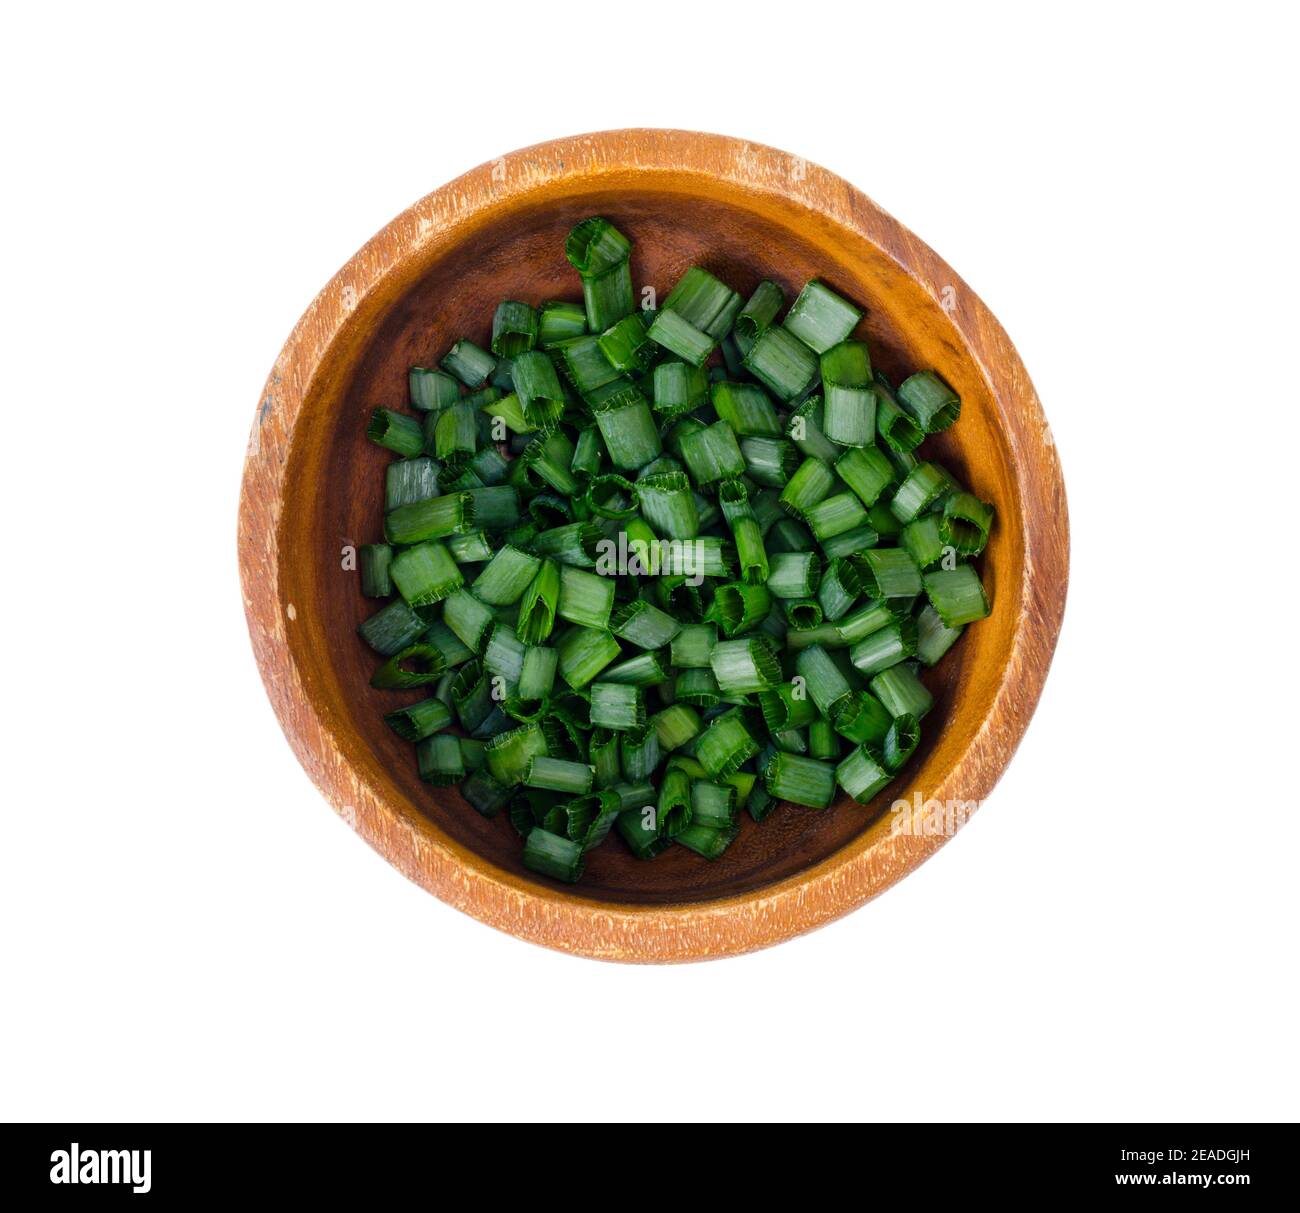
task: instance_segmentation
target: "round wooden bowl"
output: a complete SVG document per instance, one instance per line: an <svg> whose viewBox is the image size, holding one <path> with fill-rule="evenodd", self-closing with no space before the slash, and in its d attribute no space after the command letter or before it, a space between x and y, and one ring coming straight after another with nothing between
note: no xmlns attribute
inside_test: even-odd
<svg viewBox="0 0 1300 1213"><path fill-rule="evenodd" d="M927 246L841 178L788 153L722 136L670 130L619 130L557 140L499 157L435 191L383 228L325 287L290 334L258 402L243 479L238 551L248 623L266 689L296 755L337 812L400 871L446 902L506 932L563 951L612 960L662 962L724 957L775 943L839 918L904 877L947 840L944 835L894 831L889 806L896 798L970 802L987 796L1021 739L1041 691L1059 631L1067 586L1068 534L1064 487L1051 433L1021 360L997 321L964 282ZM926 446L998 513L981 571L993 603L992 617L971 628L927 679L936 696L921 748L900 777L868 808L843 800L826 812L786 806L757 826L746 816L736 843L715 863L677 847L650 863L635 859L617 839L591 853L582 883L568 887L531 874L521 865L521 844L504 813L486 821L451 790L432 789L419 781L411 749L381 722L395 695L368 687L375 658L353 632L374 605L362 597L344 550L380 537L383 471L388 456L363 438L367 417L374 406L406 407L408 366L430 365L461 335L487 345L493 308L500 299L581 298L577 278L563 257L564 236L578 218L605 214L634 241L633 280L665 291L688 266L700 261L745 295L764 277L780 282L790 298L814 276L868 307L865 328L875 360L891 377L933 367L962 395L961 420Z"/></svg>

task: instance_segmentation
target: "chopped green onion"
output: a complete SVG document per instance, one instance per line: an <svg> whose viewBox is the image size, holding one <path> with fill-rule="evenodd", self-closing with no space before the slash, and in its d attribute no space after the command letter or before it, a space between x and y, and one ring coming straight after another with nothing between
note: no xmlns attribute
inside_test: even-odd
<svg viewBox="0 0 1300 1213"><path fill-rule="evenodd" d="M618 657L620 650L617 640L607 632L582 626L576 626L569 629L557 643L560 676L568 685L576 690L585 687L607 666Z"/></svg>
<svg viewBox="0 0 1300 1213"><path fill-rule="evenodd" d="M393 549L387 544L369 544L360 546L358 551L361 591L364 596L372 598L385 598L391 596L393 589L390 573L390 568L393 557Z"/></svg>
<svg viewBox="0 0 1300 1213"><path fill-rule="evenodd" d="M549 348L586 334L586 315L584 307L577 303L553 301L542 304L538 310L537 345L543 348Z"/></svg>
<svg viewBox="0 0 1300 1213"><path fill-rule="evenodd" d="M723 419L713 425L684 437L681 444L683 460L697 485L703 486L742 475L745 470L745 463L731 426Z"/></svg>
<svg viewBox="0 0 1300 1213"><path fill-rule="evenodd" d="M700 623L696 624L683 624L671 643L671 665L680 668L710 668L710 656L718 641L718 628L712 623Z"/></svg>
<svg viewBox="0 0 1300 1213"><path fill-rule="evenodd" d="M572 228L566 239L565 254L571 265L583 276L597 275L627 261L630 257L631 245L627 238L607 220L602 217L591 217L581 221Z"/></svg>
<svg viewBox="0 0 1300 1213"><path fill-rule="evenodd" d="M736 825L739 811L736 788L729 784L718 784L696 779L691 785L691 825L704 826L714 829L728 829Z"/></svg>
<svg viewBox="0 0 1300 1213"><path fill-rule="evenodd" d="M476 510L474 498L468 493L458 493L411 503L390 511L385 517L384 527L386 540L391 544L408 545L473 530Z"/></svg>
<svg viewBox="0 0 1300 1213"><path fill-rule="evenodd" d="M831 441L841 446L860 448L869 446L874 439L876 404L870 359L866 343L861 341L844 341L822 353L820 363L824 395L824 432Z"/></svg>
<svg viewBox="0 0 1300 1213"><path fill-rule="evenodd" d="M562 429L557 428L531 441L519 457L519 464L567 498L577 491L579 484L571 469L571 465L574 454L574 446Z"/></svg>
<svg viewBox="0 0 1300 1213"><path fill-rule="evenodd" d="M461 785L461 793L469 804L484 817L490 818L496 815L512 798L512 789L501 785L484 770L471 772ZM531 813L529 817L531 827Z"/></svg>
<svg viewBox="0 0 1300 1213"><path fill-rule="evenodd" d="M844 736L857 744L868 743L879 746L887 733L893 718L887 709L873 696L865 691L853 691L838 702L833 719L834 728Z"/></svg>
<svg viewBox="0 0 1300 1213"><path fill-rule="evenodd" d="M530 759L523 782L529 787L553 790L559 792L584 796L592 790L595 776L594 766L541 755L535 755Z"/></svg>
<svg viewBox="0 0 1300 1213"><path fill-rule="evenodd" d="M716 346L716 340L707 333L700 330L676 312L660 309L648 331L650 339L693 366L701 368Z"/></svg>
<svg viewBox="0 0 1300 1213"><path fill-rule="evenodd" d="M919 725L916 719L907 714L902 714L893 720L883 742L882 753L885 767L891 772L896 772L904 765L915 751L919 743L920 735Z"/></svg>
<svg viewBox="0 0 1300 1213"><path fill-rule="evenodd" d="M673 686L673 696L675 702L688 704L698 708L709 708L717 704L721 697L718 684L710 669L688 668L679 671Z"/></svg>
<svg viewBox="0 0 1300 1213"><path fill-rule="evenodd" d="M895 718L907 714L921 720L932 705L933 697L908 665L902 664L890 667L874 677L869 684L872 692Z"/></svg>
<svg viewBox="0 0 1300 1213"><path fill-rule="evenodd" d="M740 310L741 302L736 292L700 266L691 266L669 293L662 306L663 310L673 312L696 328L719 340L728 331L736 314Z"/></svg>
<svg viewBox="0 0 1300 1213"><path fill-rule="evenodd" d="M909 553L920 570L929 569L940 563L947 551L956 551L945 540L942 534L942 515L935 511L917 517L903 527L900 537L901 546Z"/></svg>
<svg viewBox="0 0 1300 1213"><path fill-rule="evenodd" d="M935 609L927 602L917 618L918 630L916 652L919 659L925 666L934 666L946 653L961 635L963 630L963 626L948 627L942 620Z"/></svg>
<svg viewBox="0 0 1300 1213"><path fill-rule="evenodd" d="M652 387L654 409L661 422L671 421L708 403L710 388L707 373L701 368L682 361L667 361L656 365L653 372Z"/></svg>
<svg viewBox="0 0 1300 1213"><path fill-rule="evenodd" d="M943 542L955 548L958 553L964 556L974 556L980 554L986 546L993 521L993 507L967 492L954 492L944 502L939 531Z"/></svg>
<svg viewBox="0 0 1300 1213"><path fill-rule="evenodd" d="M599 348L613 367L623 373L636 373L647 368L658 352L654 342L650 342L643 319L634 312L625 316L603 332L598 339Z"/></svg>
<svg viewBox="0 0 1300 1213"><path fill-rule="evenodd" d="M743 359L743 366L772 391L780 400L788 402L801 398L815 381L819 367L816 355L785 326L771 326L762 332Z"/></svg>
<svg viewBox="0 0 1300 1213"><path fill-rule="evenodd" d="M657 729L649 724L640 728L623 731L621 761L623 777L634 784L649 780L659 765L660 751ZM619 737L619 733L611 732L612 736Z"/></svg>
<svg viewBox="0 0 1300 1213"><path fill-rule="evenodd" d="M507 300L498 304L493 319L491 345L492 353L501 358L513 358L532 349L536 341L538 326L537 312L527 303Z"/></svg>
<svg viewBox="0 0 1300 1213"><path fill-rule="evenodd" d="M439 698L429 698L386 714L383 719L397 735L410 742L416 742L443 730L450 726L452 719L452 709Z"/></svg>
<svg viewBox="0 0 1300 1213"><path fill-rule="evenodd" d="M814 644L800 651L795 663L796 670L805 680L807 691L822 716L833 719L835 707L852 689L835 662L821 645Z"/></svg>
<svg viewBox="0 0 1300 1213"><path fill-rule="evenodd" d="M604 442L596 425L587 425L579 433L571 463L571 470L581 480L588 480L598 474L605 454Z"/></svg>
<svg viewBox="0 0 1300 1213"><path fill-rule="evenodd" d="M640 859L649 860L658 856L671 845L671 840L662 835L658 827L657 810L653 807L647 806L625 810L616 821L617 830L635 856Z"/></svg>
<svg viewBox="0 0 1300 1213"><path fill-rule="evenodd" d="M733 708L711 720L697 740L695 754L712 779L725 778L736 772L744 762L758 753L759 747L748 730L740 710Z"/></svg>
<svg viewBox="0 0 1300 1213"><path fill-rule="evenodd" d="M799 465L799 453L793 443L781 438L755 437L741 438L739 443L747 475L758 484L776 488L784 488Z"/></svg>
<svg viewBox="0 0 1300 1213"><path fill-rule="evenodd" d="M786 434L805 457L816 458L829 465L834 463L841 455L844 449L830 441L823 432L824 406L820 395L813 395L792 410L786 424Z"/></svg>
<svg viewBox="0 0 1300 1213"><path fill-rule="evenodd" d="M638 599L619 608L613 614L609 622L609 629L617 636L644 649L657 650L669 645L684 626L663 611L642 599Z"/></svg>
<svg viewBox="0 0 1300 1213"><path fill-rule="evenodd" d="M808 697L805 680L798 683L789 682L780 684L759 694L758 698L765 724L769 732L774 734L805 727L818 717L816 706Z"/></svg>
<svg viewBox="0 0 1300 1213"><path fill-rule="evenodd" d="M474 595L482 601L491 605L510 605L518 601L538 573L542 563L539 559L506 543L492 558L476 579L471 588Z"/></svg>
<svg viewBox="0 0 1300 1213"><path fill-rule="evenodd" d="M622 378L621 373L609 363L599 346L598 335L589 335L571 339L556 346L555 349L562 361L564 372L579 392L586 394Z"/></svg>
<svg viewBox="0 0 1300 1213"><path fill-rule="evenodd" d="M397 454L408 458L421 455L424 449L424 433L423 426L419 419L384 408L376 408L372 414L366 433L369 440Z"/></svg>
<svg viewBox="0 0 1300 1213"><path fill-rule="evenodd" d="M549 696L553 688L558 664L558 653L552 648L530 645L525 647L519 675L517 692L520 697L527 700L541 700Z"/></svg>
<svg viewBox="0 0 1300 1213"><path fill-rule="evenodd" d="M955 483L950 475L939 465L927 462L918 462L902 481L890 502L890 510L900 522L905 524L931 508L955 488Z"/></svg>
<svg viewBox="0 0 1300 1213"><path fill-rule="evenodd" d="M764 772L764 784L768 793L776 799L818 809L828 808L835 797L836 771L829 763L778 750L767 763Z"/></svg>
<svg viewBox="0 0 1300 1213"><path fill-rule="evenodd" d="M719 690L728 695L769 690L781 681L781 668L775 648L765 635L739 640L722 642L715 647L710 658L711 668Z"/></svg>
<svg viewBox="0 0 1300 1213"><path fill-rule="evenodd" d="M618 782L622 770L621 753L621 734L605 729L596 729L591 732L589 748L589 759L594 768L594 787L602 789L609 787Z"/></svg>
<svg viewBox="0 0 1300 1213"><path fill-rule="evenodd" d="M445 662L441 651L433 645L418 642L408 646L392 656L376 670L371 679L371 686L378 689L408 689L422 686L439 679L445 670Z"/></svg>
<svg viewBox="0 0 1300 1213"><path fill-rule="evenodd" d="M434 786L449 786L460 783L465 777L466 771L459 739L449 734L436 734L420 740L416 746L418 772L421 780Z"/></svg>
<svg viewBox="0 0 1300 1213"><path fill-rule="evenodd" d="M460 398L461 388L456 379L442 371L427 368L411 367L408 376L410 398L414 407L422 411L438 411Z"/></svg>
<svg viewBox="0 0 1300 1213"><path fill-rule="evenodd" d="M713 603L708 612L708 619L718 625L727 637L735 636L752 630L766 618L771 609L771 594L766 585L753 585L742 583L728 583L717 587Z"/></svg>
<svg viewBox="0 0 1300 1213"><path fill-rule="evenodd" d="M361 623L357 629L363 640L376 652L383 656L391 656L401 651L420 638L428 626L426 620L420 615L403 598L392 601Z"/></svg>
<svg viewBox="0 0 1300 1213"><path fill-rule="evenodd" d="M463 584L463 575L444 544L434 541L421 543L402 550L392 560L389 571L393 583L406 601L415 607L427 606L442 600Z"/></svg>
<svg viewBox="0 0 1300 1213"><path fill-rule="evenodd" d="M784 302L784 293L777 283L767 280L759 284L736 318L734 326L734 334L743 354L749 349L765 329L773 323Z"/></svg>
<svg viewBox="0 0 1300 1213"><path fill-rule="evenodd" d="M475 653L481 653L486 643L488 634L496 622L490 607L468 591L462 589L454 592L443 603L443 621L460 640Z"/></svg>
<svg viewBox="0 0 1300 1213"><path fill-rule="evenodd" d="M560 589L557 612L561 618L588 628L603 629L608 626L613 607L615 591L614 581L610 578L598 576L567 565L560 569Z"/></svg>
<svg viewBox="0 0 1300 1213"><path fill-rule="evenodd" d="M638 481L638 496L643 516L656 533L668 539L685 540L694 538L698 534L699 522L697 507L686 474L679 472L669 472L647 477Z"/></svg>
<svg viewBox="0 0 1300 1213"><path fill-rule="evenodd" d="M903 381L897 391L897 400L915 420L920 429L928 433L939 432L951 426L958 418L961 406L960 397L933 371L920 371Z"/></svg>
<svg viewBox="0 0 1300 1213"><path fill-rule="evenodd" d="M662 450L659 434L645 397L635 389L627 389L605 400L595 411L595 417L613 466L625 470L635 470L644 466L659 456Z"/></svg>
<svg viewBox="0 0 1300 1213"><path fill-rule="evenodd" d="M990 607L978 575L972 566L963 564L950 569L937 569L922 576L925 595L946 628L955 628L985 618L990 612Z"/></svg>
<svg viewBox="0 0 1300 1213"><path fill-rule="evenodd" d="M700 734L702 727L700 717L690 706L682 704L673 704L654 715L649 722L656 730L661 752L670 752L690 742Z"/></svg>
<svg viewBox="0 0 1300 1213"><path fill-rule="evenodd" d="M819 355L848 338L862 317L863 311L831 290L817 279L807 283L785 317L783 326Z"/></svg>
<svg viewBox="0 0 1300 1213"><path fill-rule="evenodd" d="M827 464L815 457L808 457L798 468L781 493L778 499L780 506L790 514L799 518L805 517L808 511L828 497L835 483L835 474Z"/></svg>
<svg viewBox="0 0 1300 1213"><path fill-rule="evenodd" d="M489 774L501 784L512 787L524 782L531 760L535 757L548 755L548 749L545 732L539 724L531 723L496 735L487 741L485 749L486 768Z"/></svg>
<svg viewBox="0 0 1300 1213"><path fill-rule="evenodd" d="M592 333L604 333L622 319L634 313L635 304L629 264L625 261L597 275L583 275L582 285L587 325Z"/></svg>
<svg viewBox="0 0 1300 1213"><path fill-rule="evenodd" d="M534 541L533 549L536 554L551 557L565 565L584 568L595 568L601 534L600 530L589 523L575 523L550 529L537 535Z"/></svg>
<svg viewBox="0 0 1300 1213"><path fill-rule="evenodd" d="M546 427L557 421L564 407L564 396L553 363L547 354L537 351L522 353L513 360L512 371L515 393L521 404L525 418L532 425Z"/></svg>
<svg viewBox="0 0 1300 1213"><path fill-rule="evenodd" d="M881 765L866 744L857 747L835 767L835 775L840 787L852 798L862 804L867 803L892 780L893 775Z"/></svg>
<svg viewBox="0 0 1300 1213"><path fill-rule="evenodd" d="M784 432L770 398L761 386L754 384L722 381L712 384L711 397L714 410L720 419L727 422L736 436L760 436L776 439Z"/></svg>
<svg viewBox="0 0 1300 1213"><path fill-rule="evenodd" d="M869 676L877 673L913 656L916 650L917 630L915 621L909 616L895 621L883 628L873 632L851 648L850 657L855 667L863 674Z"/></svg>
<svg viewBox="0 0 1300 1213"><path fill-rule="evenodd" d="M674 842L686 847L707 860L716 860L734 840L738 832L738 828L716 829L701 825L690 824L674 836Z"/></svg>
<svg viewBox="0 0 1300 1213"><path fill-rule="evenodd" d="M657 801L657 817L661 834L666 838L676 837L690 824L692 813L691 784L689 776L682 770L670 767L665 773L661 784Z"/></svg>
<svg viewBox="0 0 1300 1213"><path fill-rule="evenodd" d="M802 552L782 552L769 557L770 571L766 585L771 594L783 599L806 599L816 594L822 573L822 560L815 551Z"/></svg>
<svg viewBox="0 0 1300 1213"><path fill-rule="evenodd" d="M668 662L662 650L643 652L627 660L608 667L602 674L602 681L618 683L640 687L662 685L669 681Z"/></svg>
<svg viewBox="0 0 1300 1213"><path fill-rule="evenodd" d="M573 883L580 879L584 868L584 849L579 843L549 832L536 826L529 833L525 841L523 856L523 865L531 870L558 880Z"/></svg>
<svg viewBox="0 0 1300 1213"><path fill-rule="evenodd" d="M523 593L516 628L519 639L528 644L535 645L540 644L548 638L553 628L560 592L560 567L555 560L547 558L542 560L537 572Z"/></svg>
<svg viewBox="0 0 1300 1213"><path fill-rule="evenodd" d="M591 721L593 726L606 728L616 731L638 730L645 727L646 719L643 695L640 687L621 683L598 682L591 685Z"/></svg>
<svg viewBox="0 0 1300 1213"><path fill-rule="evenodd" d="M830 496L805 510L803 517L815 537L822 542L842 534L859 529L866 524L866 512L856 495L846 492Z"/></svg>
<svg viewBox="0 0 1300 1213"><path fill-rule="evenodd" d="M858 565L862 575L863 591L873 599L910 597L922 592L922 575L916 563L906 550L899 548L865 550L858 556Z"/></svg>
<svg viewBox="0 0 1300 1213"><path fill-rule="evenodd" d="M386 469L385 510L391 510L403 505L437 496L439 489L437 466L432 459L425 457L397 460L389 463Z"/></svg>
<svg viewBox="0 0 1300 1213"><path fill-rule="evenodd" d="M496 359L469 340L463 339L454 344L441 361L442 367L453 375L468 388L475 389L481 386L492 373L496 365Z"/></svg>

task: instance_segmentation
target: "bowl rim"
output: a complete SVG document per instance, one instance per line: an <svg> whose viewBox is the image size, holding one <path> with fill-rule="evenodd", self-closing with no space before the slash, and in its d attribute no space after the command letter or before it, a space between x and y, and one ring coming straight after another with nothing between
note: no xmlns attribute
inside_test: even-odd
<svg viewBox="0 0 1300 1213"><path fill-rule="evenodd" d="M601 901L533 882L497 866L444 834L430 818L400 812L357 775L308 692L285 634L296 616L279 583L279 519L295 423L323 361L353 311L405 258L452 245L462 223L566 178L645 169L695 172L807 207L875 244L941 307L941 290L950 286L959 291L960 309L948 311L954 330L990 388L1016 458L1024 538L1022 609L990 711L933 794L942 801L963 771L962 799L983 802L1015 752L1039 698L1060 630L1068 585L1068 516L1060 460L1038 397L1011 341L984 303L934 251L844 179L799 156L729 135L635 127L559 138L496 157L435 190L393 219L338 271L305 311L285 343L259 397L246 454L239 509L239 562L247 622L260 673L277 718L297 757L326 799L354 830L409 878L457 909L510 934L561 951L601 959L637 962L673 962L735 955L782 942L848 914L902 879L949 840L947 834L860 835L823 860L774 884L708 901L649 905Z"/></svg>

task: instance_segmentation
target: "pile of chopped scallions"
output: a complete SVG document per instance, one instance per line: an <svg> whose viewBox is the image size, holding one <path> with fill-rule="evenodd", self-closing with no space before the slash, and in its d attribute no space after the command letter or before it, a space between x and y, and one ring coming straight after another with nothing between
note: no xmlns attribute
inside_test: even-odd
<svg viewBox="0 0 1300 1213"><path fill-rule="evenodd" d="M760 823L781 801L826 810L839 788L864 805L892 780L916 749L932 698L921 677L990 606L972 561L987 544L994 510L916 452L924 437L956 422L961 400L935 372L916 372L894 388L876 368L857 329L864 312L818 279L808 282L782 318L783 288L764 280L747 300L699 265L687 270L657 310L636 309L626 236L597 216L573 228L564 251L581 278L583 302L501 302L494 313L489 351L463 338L434 367L410 369L411 412L376 409L367 436L399 457L386 468L383 541L359 549L361 593L390 601L360 625L360 635L383 659L371 682L382 689L432 688L432 696L388 712L387 724L414 745L420 778L435 786L459 785L467 803L487 818L506 808L530 870L567 882L581 877L585 855L615 830L637 858L652 859L674 843L715 860L737 836L741 810Z"/></svg>

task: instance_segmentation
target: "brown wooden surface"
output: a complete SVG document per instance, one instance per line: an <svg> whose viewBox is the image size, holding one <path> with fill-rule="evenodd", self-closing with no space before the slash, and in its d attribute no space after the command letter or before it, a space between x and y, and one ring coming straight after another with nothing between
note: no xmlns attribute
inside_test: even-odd
<svg viewBox="0 0 1300 1213"><path fill-rule="evenodd" d="M890 835L888 807L895 797L983 800L1007 765L1035 707L1058 635L1068 576L1068 523L1061 472L1047 423L1022 363L994 316L934 252L845 181L788 153L715 135L663 130L625 130L573 137L518 151L482 166L429 195L379 232L326 286L289 336L258 402L245 469L239 521L239 555L250 634L267 691L294 752L335 809L401 872L452 905L498 928L549 947L606 959L649 962L705 959L760 948L821 925L864 903L907 874L947 839ZM380 538L385 453L364 440L365 421L374 405L407 408L406 370L433 361L462 334L486 345L494 306L501 299L581 298L577 279L563 257L564 234L579 217L603 213L634 240L633 279L665 293L686 266L701 262L743 293L768 276L792 293L816 275L869 309L864 326L876 362L891 376L933 367L962 394L958 425L925 446L997 510L997 526L981 567L994 614L968 632L927 680L937 697L922 747L899 779L867 809L844 800L825 813L787 805L759 826L746 817L738 841L714 864L677 847L650 864L634 859L616 838L591 854L583 883L569 887L529 874L520 863L521 843L504 814L485 821L452 791L421 784L410 748L382 724L381 712L422 695L374 691L367 684L375 659L353 630L374 607L341 564L341 549Z"/></svg>

